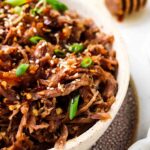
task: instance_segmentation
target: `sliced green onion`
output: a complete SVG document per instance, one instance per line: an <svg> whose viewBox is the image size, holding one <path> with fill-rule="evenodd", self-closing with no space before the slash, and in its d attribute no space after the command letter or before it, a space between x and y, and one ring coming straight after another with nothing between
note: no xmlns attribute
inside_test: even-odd
<svg viewBox="0 0 150 150"><path fill-rule="evenodd" d="M14 11L15 13L20 15L22 11L22 7L16 6L14 9Z"/></svg>
<svg viewBox="0 0 150 150"><path fill-rule="evenodd" d="M19 6L24 4L28 2L30 0L6 0L6 4L7 3L13 6Z"/></svg>
<svg viewBox="0 0 150 150"><path fill-rule="evenodd" d="M43 38L39 36L34 36L30 38L29 41L34 44L36 44L41 40L43 40Z"/></svg>
<svg viewBox="0 0 150 150"><path fill-rule="evenodd" d="M75 96L75 97L71 99L69 110L69 116L70 120L73 120L75 117L77 112L79 100L80 99L80 95L79 95Z"/></svg>
<svg viewBox="0 0 150 150"><path fill-rule="evenodd" d="M54 53L57 57L65 57L65 52L62 51L58 49L56 49L55 48Z"/></svg>
<svg viewBox="0 0 150 150"><path fill-rule="evenodd" d="M53 8L54 9L58 10L59 11L64 11L68 9L68 7L63 3L58 0L46 0L48 4L50 4Z"/></svg>
<svg viewBox="0 0 150 150"><path fill-rule="evenodd" d="M24 75L22 74L26 74L25 73L29 67L29 64L21 64L21 66L20 64L16 70L16 76L19 76L17 77Z"/></svg>
<svg viewBox="0 0 150 150"><path fill-rule="evenodd" d="M32 11L30 11L33 16L35 16L37 14L41 14L43 10L43 6L42 8L35 8L30 10Z"/></svg>
<svg viewBox="0 0 150 150"><path fill-rule="evenodd" d="M35 9L31 9L30 11L31 15L35 16L37 12L37 9L33 8Z"/></svg>
<svg viewBox="0 0 150 150"><path fill-rule="evenodd" d="M74 53L78 53L83 51L84 47L84 45L80 43L74 43L73 45L69 46L69 51Z"/></svg>
<svg viewBox="0 0 150 150"><path fill-rule="evenodd" d="M81 67L83 68L87 68L90 67L93 63L92 59L89 57L87 57L83 59L81 63Z"/></svg>

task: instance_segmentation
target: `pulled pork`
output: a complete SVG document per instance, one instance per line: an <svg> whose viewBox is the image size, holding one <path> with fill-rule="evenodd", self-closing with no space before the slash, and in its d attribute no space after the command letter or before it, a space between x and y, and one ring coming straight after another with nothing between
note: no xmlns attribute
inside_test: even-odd
<svg viewBox="0 0 150 150"><path fill-rule="evenodd" d="M52 5L47 3L42 6L42 11L38 12L34 8L38 8L42 3L42 1L34 0L30 0L20 6L20 11L16 13L16 8L0 0L0 149L17 150L47 149L53 147L57 149L63 149L66 141L80 135L94 124L97 120L106 120L110 118L109 111L115 100L115 96L117 91L117 84L116 77L118 66L115 52L113 48L114 37L104 33L94 24L92 20L80 17L76 12L68 10L58 10ZM80 96L77 109L73 117L70 117L70 102L76 94Z"/></svg>

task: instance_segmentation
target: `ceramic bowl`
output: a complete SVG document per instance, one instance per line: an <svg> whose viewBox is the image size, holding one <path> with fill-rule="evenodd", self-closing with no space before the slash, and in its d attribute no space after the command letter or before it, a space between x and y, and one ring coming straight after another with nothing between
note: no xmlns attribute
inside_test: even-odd
<svg viewBox="0 0 150 150"><path fill-rule="evenodd" d="M88 130L78 137L68 141L65 146L65 150L86 150L92 146L104 133L113 120L117 113L125 97L127 90L129 82L129 75L130 77L129 68L129 63L125 45L120 35L116 29L115 30L114 24L109 14L103 4L103 0L100 0L100 9L95 8L94 6L90 4L90 0L61 0L66 4L67 4L70 9L75 10L83 17L92 18L97 25L98 26L105 32L111 35L111 34L115 36L114 48L116 51L117 55L117 59L119 63L119 68L117 77L118 85L119 85L118 90L116 97L116 101L111 108L110 113L111 117L112 118L106 121L99 121ZM54 148L53 148L49 150L54 150Z"/></svg>
<svg viewBox="0 0 150 150"><path fill-rule="evenodd" d="M148 134L146 138L138 141L129 148L128 150L150 150L150 130L149 128Z"/></svg>

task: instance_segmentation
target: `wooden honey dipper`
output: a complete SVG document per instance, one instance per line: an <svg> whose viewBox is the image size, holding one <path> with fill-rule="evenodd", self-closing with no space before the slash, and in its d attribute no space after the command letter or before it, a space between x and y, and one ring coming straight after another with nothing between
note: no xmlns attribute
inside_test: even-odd
<svg viewBox="0 0 150 150"><path fill-rule="evenodd" d="M127 15L132 13L138 11L146 5L147 0L105 0L105 2L108 8L112 14L118 17L118 21L119 19L120 21L124 19L123 18Z"/></svg>

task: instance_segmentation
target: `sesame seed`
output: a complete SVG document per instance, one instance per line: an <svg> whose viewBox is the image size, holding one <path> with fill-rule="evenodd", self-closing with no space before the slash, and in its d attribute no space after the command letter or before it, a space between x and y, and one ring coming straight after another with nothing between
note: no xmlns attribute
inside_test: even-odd
<svg viewBox="0 0 150 150"><path fill-rule="evenodd" d="M34 61L33 60L29 60L30 63L34 63Z"/></svg>
<svg viewBox="0 0 150 150"><path fill-rule="evenodd" d="M63 59L61 58L59 58L59 61L63 61Z"/></svg>
<svg viewBox="0 0 150 150"><path fill-rule="evenodd" d="M45 56L48 56L46 57L50 56L49 53L46 53Z"/></svg>
<svg viewBox="0 0 150 150"><path fill-rule="evenodd" d="M56 70L54 69L53 68L52 73L56 73Z"/></svg>
<svg viewBox="0 0 150 150"><path fill-rule="evenodd" d="M39 16L36 16L35 19L39 19Z"/></svg>
<svg viewBox="0 0 150 150"><path fill-rule="evenodd" d="M5 7L4 5L4 9L7 10L10 8L6 5Z"/></svg>
<svg viewBox="0 0 150 150"><path fill-rule="evenodd" d="M75 73L74 75L76 78L79 74L80 73Z"/></svg>
<svg viewBox="0 0 150 150"><path fill-rule="evenodd" d="M67 53L66 56L69 57L70 53Z"/></svg>
<svg viewBox="0 0 150 150"><path fill-rule="evenodd" d="M65 67L63 71L64 72L68 71L70 68L69 67Z"/></svg>
<svg viewBox="0 0 150 150"><path fill-rule="evenodd" d="M78 68L76 66L72 65L71 68Z"/></svg>
<svg viewBox="0 0 150 150"><path fill-rule="evenodd" d="M58 89L60 89L63 93L64 89L64 87L63 89L64 85L59 83L58 84Z"/></svg>
<svg viewBox="0 0 150 150"><path fill-rule="evenodd" d="M88 49L85 49L84 51L85 53L88 52Z"/></svg>
<svg viewBox="0 0 150 150"><path fill-rule="evenodd" d="M73 84L76 82L74 81L70 82Z"/></svg>
<svg viewBox="0 0 150 150"><path fill-rule="evenodd" d="M4 30L2 29L0 29L0 34L3 34L4 32Z"/></svg>
<svg viewBox="0 0 150 150"><path fill-rule="evenodd" d="M47 25L49 25L51 23L50 20L46 19L45 21L44 19L44 24Z"/></svg>
<svg viewBox="0 0 150 150"><path fill-rule="evenodd" d="M15 97L18 99L20 99L20 96L18 95Z"/></svg>
<svg viewBox="0 0 150 150"><path fill-rule="evenodd" d="M52 87L50 87L50 90L54 90L54 88Z"/></svg>
<svg viewBox="0 0 150 150"><path fill-rule="evenodd" d="M55 59L56 57L56 55L55 55L51 58Z"/></svg>
<svg viewBox="0 0 150 150"><path fill-rule="evenodd" d="M50 61L51 65L54 65L54 61L52 60Z"/></svg>
<svg viewBox="0 0 150 150"><path fill-rule="evenodd" d="M28 27L30 27L30 24L25 25Z"/></svg>
<svg viewBox="0 0 150 150"><path fill-rule="evenodd" d="M1 8L0 11L0 13L4 13L4 9Z"/></svg>
<svg viewBox="0 0 150 150"><path fill-rule="evenodd" d="M56 37L60 35L57 33L54 34L55 38Z"/></svg>
<svg viewBox="0 0 150 150"><path fill-rule="evenodd" d="M20 29L18 29L17 32L18 35L21 35L22 34Z"/></svg>
<svg viewBox="0 0 150 150"><path fill-rule="evenodd" d="M40 62L39 59L36 59L35 63L38 64Z"/></svg>
<svg viewBox="0 0 150 150"><path fill-rule="evenodd" d="M48 44L47 43L46 41L43 41L41 45L39 47L40 49Z"/></svg>
<svg viewBox="0 0 150 150"><path fill-rule="evenodd" d="M33 28L34 33L37 33L37 29L35 28Z"/></svg>
<svg viewBox="0 0 150 150"><path fill-rule="evenodd" d="M79 79L74 80L77 82L82 81Z"/></svg>
<svg viewBox="0 0 150 150"><path fill-rule="evenodd" d="M48 90L51 88L49 87L45 88Z"/></svg>
<svg viewBox="0 0 150 150"><path fill-rule="evenodd" d="M48 17L47 16L43 16L44 19L48 19Z"/></svg>
<svg viewBox="0 0 150 150"><path fill-rule="evenodd" d="M19 22L18 25L18 26L22 26L23 24L23 22Z"/></svg>

